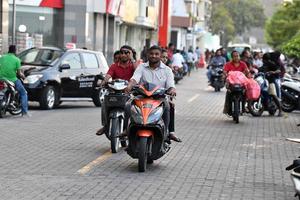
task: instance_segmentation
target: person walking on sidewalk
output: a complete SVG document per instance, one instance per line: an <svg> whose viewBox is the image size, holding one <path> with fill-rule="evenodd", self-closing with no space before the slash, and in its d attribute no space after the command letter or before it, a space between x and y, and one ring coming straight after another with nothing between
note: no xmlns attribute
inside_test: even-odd
<svg viewBox="0 0 300 200"><path fill-rule="evenodd" d="M3 55L0 59L0 79L2 79L10 81L14 83L16 89L20 95L21 101L22 116L25 116L30 117L30 115L28 112L28 99L27 92L24 87L21 80L17 78L25 79L24 75L21 71L21 63L20 59L16 57L16 47L15 45L11 45L7 54Z"/></svg>

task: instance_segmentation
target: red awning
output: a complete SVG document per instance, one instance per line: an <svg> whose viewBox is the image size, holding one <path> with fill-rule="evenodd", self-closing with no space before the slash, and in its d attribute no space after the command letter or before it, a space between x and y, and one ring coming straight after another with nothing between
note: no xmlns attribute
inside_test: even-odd
<svg viewBox="0 0 300 200"><path fill-rule="evenodd" d="M63 0L42 0L40 4L40 7L44 7L59 8L63 8Z"/></svg>

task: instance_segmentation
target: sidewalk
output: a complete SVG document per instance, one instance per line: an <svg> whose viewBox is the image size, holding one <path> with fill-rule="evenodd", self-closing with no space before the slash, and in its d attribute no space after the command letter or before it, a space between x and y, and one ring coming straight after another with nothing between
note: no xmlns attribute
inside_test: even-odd
<svg viewBox="0 0 300 200"><path fill-rule="evenodd" d="M172 143L170 151L164 156L150 165L145 173L137 173L137 161L129 157L126 152L122 151L116 154L109 154L110 145L105 136L95 136L95 132L100 126L100 109L95 107L91 104L68 104L56 110L50 111L35 110L33 117L28 120L20 118L7 118L0 121L1 138L0 143L1 148L0 157L0 199L20 199L36 200L44 199L67 200L85 199L146 200L150 199L165 200L249 200L268 199L289 200L294 199L294 190L289 174L285 169L300 153L299 149L300 145L286 141L285 137L300 138L300 127L295 126L300 122L299 113L291 113L281 117L270 117L266 112L262 117L242 116L239 124L235 124L232 119L222 114L222 110L225 96L225 90L218 93L208 87L204 68L193 72L191 77L187 77L177 85L176 114L176 134L183 139L182 143Z"/></svg>

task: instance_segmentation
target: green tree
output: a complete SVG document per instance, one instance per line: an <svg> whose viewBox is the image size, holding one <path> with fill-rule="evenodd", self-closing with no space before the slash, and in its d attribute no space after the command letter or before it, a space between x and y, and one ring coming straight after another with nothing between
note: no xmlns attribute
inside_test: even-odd
<svg viewBox="0 0 300 200"><path fill-rule="evenodd" d="M300 29L300 1L293 1L295 2L291 3L282 4L279 8L274 14L271 19L269 19L265 26L266 32L266 37L267 43L276 49L279 49L292 38L295 36Z"/></svg>
<svg viewBox="0 0 300 200"><path fill-rule="evenodd" d="M282 46L282 50L287 56L292 57L300 58L300 30L297 35L296 35L289 41Z"/></svg>
<svg viewBox="0 0 300 200"><path fill-rule="evenodd" d="M219 0L212 0L212 14L210 26L213 33L216 34L224 33L223 44L226 46L230 40L232 40L235 36L243 34L246 31L253 27L260 27L264 26L265 21L265 17L261 3L257 0L248 1L244 0L225 0L227 1Z"/></svg>
<svg viewBox="0 0 300 200"><path fill-rule="evenodd" d="M212 33L217 34L219 34L221 39L221 44L222 46L226 46L230 40L231 40L234 38L234 34L235 30L234 24L232 20L229 16L228 10L223 7L217 7L212 10L212 14L213 18L212 20L213 24L211 27L211 29ZM226 19L226 22L224 22L224 19Z"/></svg>

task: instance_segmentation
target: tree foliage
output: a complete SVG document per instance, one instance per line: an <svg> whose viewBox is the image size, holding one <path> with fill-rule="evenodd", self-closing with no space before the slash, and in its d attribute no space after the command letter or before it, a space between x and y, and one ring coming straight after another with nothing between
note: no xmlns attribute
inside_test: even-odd
<svg viewBox="0 0 300 200"><path fill-rule="evenodd" d="M224 33L223 41L223 45L227 45L228 42L236 36L242 34L246 31L253 27L262 27L265 21L265 17L263 8L261 4L258 0L246 1L248 0L212 0L212 13L210 26L213 33L216 34Z"/></svg>
<svg viewBox="0 0 300 200"><path fill-rule="evenodd" d="M292 3L288 3L282 4L272 17L266 24L266 37L267 43L276 49L279 49L292 38L295 36L300 29L300 1L295 1Z"/></svg>
<svg viewBox="0 0 300 200"><path fill-rule="evenodd" d="M282 50L287 56L291 57L295 57L300 58L300 30L296 36L295 36L289 41L282 46Z"/></svg>

